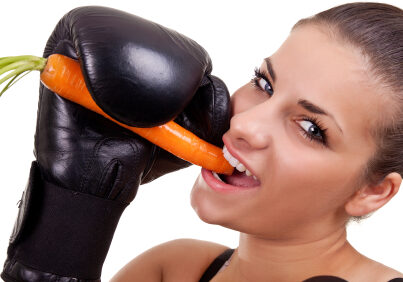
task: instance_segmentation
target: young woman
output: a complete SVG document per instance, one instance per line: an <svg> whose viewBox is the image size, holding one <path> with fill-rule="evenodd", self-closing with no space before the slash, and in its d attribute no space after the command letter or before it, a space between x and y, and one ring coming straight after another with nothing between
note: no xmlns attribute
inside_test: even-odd
<svg viewBox="0 0 403 282"><path fill-rule="evenodd" d="M240 171L228 178L203 169L192 190L191 203L198 216L205 222L220 225L240 232L239 246L234 250L213 243L189 240L176 240L153 248L134 259L113 277L113 281L339 281L403 281L403 274L368 258L356 251L346 239L346 225L351 219L367 216L382 207L398 192L403 173L402 145L403 141L403 10L389 5L373 3L353 3L336 7L297 23L284 43L274 54L264 60L253 79L233 94L231 127L223 137L227 159Z"/></svg>

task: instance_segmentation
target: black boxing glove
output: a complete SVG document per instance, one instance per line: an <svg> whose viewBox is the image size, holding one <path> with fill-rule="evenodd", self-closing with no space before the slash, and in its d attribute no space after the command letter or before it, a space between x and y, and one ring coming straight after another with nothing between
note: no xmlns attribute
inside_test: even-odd
<svg viewBox="0 0 403 282"><path fill-rule="evenodd" d="M1 277L6 281L100 281L102 267L119 219L126 206L134 199L139 185L152 180L166 173L185 167L189 164L97 114L60 97L41 85L35 139L35 160L32 165L28 183L21 202L19 212L8 250L8 255ZM194 41L174 31L138 17L117 10L101 7L80 7L66 14L57 25L46 46L44 57L57 53L79 60L89 91L98 105L108 114L121 122L134 126L156 126L172 119L204 139L220 147L222 134L229 128L229 95L224 83L210 75L211 61L205 50Z"/></svg>

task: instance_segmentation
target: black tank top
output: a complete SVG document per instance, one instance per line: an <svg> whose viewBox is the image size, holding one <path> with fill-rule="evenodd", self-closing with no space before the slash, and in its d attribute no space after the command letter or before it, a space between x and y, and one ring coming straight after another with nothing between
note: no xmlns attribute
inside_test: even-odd
<svg viewBox="0 0 403 282"><path fill-rule="evenodd" d="M209 266L204 273L199 282L207 282L211 280L229 259L233 253L235 249L228 249L225 251L216 258ZM311 278L310 278L303 281L301 282L347 282L349 281L333 276L316 276ZM396 278L389 281L387 282L403 282L403 278Z"/></svg>

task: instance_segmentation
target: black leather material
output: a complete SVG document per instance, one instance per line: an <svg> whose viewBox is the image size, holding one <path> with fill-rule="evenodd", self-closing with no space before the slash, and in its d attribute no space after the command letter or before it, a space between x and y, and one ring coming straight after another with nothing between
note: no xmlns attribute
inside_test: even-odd
<svg viewBox="0 0 403 282"><path fill-rule="evenodd" d="M4 271L1 275L1 277L4 281L11 282L27 281L34 282L41 282L45 281L50 282L100 282L100 279L92 280L87 280L79 279L71 277L64 277L50 273L40 271L36 270L24 265L17 261L12 262L7 260L4 266Z"/></svg>
<svg viewBox="0 0 403 282"><path fill-rule="evenodd" d="M35 155L38 161L43 179L66 189L70 189L121 202L130 203L134 198L144 172L152 160L153 145L147 141L133 134L99 115L60 97L41 85L39 103L37 127L35 137Z"/></svg>
<svg viewBox="0 0 403 282"><path fill-rule="evenodd" d="M18 206L19 210L12 233L9 240L10 244L12 244L18 241L23 233L28 223L28 216L32 211L32 206L33 202L32 200L33 194L33 190L35 186L34 180L35 178L34 176L37 170L36 162L33 162L31 166L28 182L20 200Z"/></svg>
<svg viewBox="0 0 403 282"><path fill-rule="evenodd" d="M230 103L228 90L224 82L217 77L210 75L204 78L205 84L201 85L193 98L182 113L175 119L176 122L192 132L202 139L207 141L219 147L223 147L222 136L229 128L230 114ZM142 184L149 182L167 173L190 165L190 164L174 156L170 153L157 147L156 150L153 165L142 180Z"/></svg>
<svg viewBox="0 0 403 282"><path fill-rule="evenodd" d="M149 127L162 124L173 119L184 110L201 84L203 77L211 72L212 67L210 58L205 50L199 44L177 32L150 21L118 10L102 7L80 7L67 14L60 22L51 37L45 57L51 53L60 40L68 39L76 51L76 55L80 60L89 91L98 105L108 114L120 122L137 127Z"/></svg>
<svg viewBox="0 0 403 282"><path fill-rule="evenodd" d="M19 228L20 232L9 247L5 271L10 277L14 272L27 277L26 273L33 273L30 269L43 270L55 276L68 277L74 277L75 279L96 280L99 276L105 256L109 248L109 243L112 239L115 229L121 215L128 204L63 188L41 179L40 170L36 162L33 162L30 176L31 190L31 197L21 199L30 208L24 214L26 224ZM35 274L41 276L38 270ZM28 267L27 271L24 266Z"/></svg>
<svg viewBox="0 0 403 282"><path fill-rule="evenodd" d="M8 250L8 256L2 276L6 281L31 281L25 277L41 277L42 281L52 281L58 277L72 281L96 280L100 278L102 266L121 214L126 206L134 199L139 185L150 181L166 173L185 167L189 164L103 117L57 95L41 85L40 90L34 153L36 158L30 178L32 192L24 194L20 218ZM133 125L155 125L172 118L204 139L217 145L222 145L221 137L229 126L230 108L229 95L224 83L217 78L210 75L211 65L208 55L197 43L171 30L132 15L112 9L100 7L80 7L65 15L57 25L49 40L44 53L45 58L54 53L63 54L80 61L89 89L95 100L109 115ZM134 51L139 49L144 56L133 55L128 50ZM158 80L159 76L172 77L172 80ZM169 67L161 68L163 62L169 62ZM24 212L26 206L31 212ZM137 112L133 116L128 112ZM35 202L35 208L30 207Z"/></svg>

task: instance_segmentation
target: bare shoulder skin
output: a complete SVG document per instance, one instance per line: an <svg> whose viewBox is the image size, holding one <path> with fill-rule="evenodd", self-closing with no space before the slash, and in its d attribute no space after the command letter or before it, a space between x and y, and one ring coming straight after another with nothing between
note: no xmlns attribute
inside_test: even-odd
<svg viewBox="0 0 403 282"><path fill-rule="evenodd" d="M132 260L125 266L112 278L111 282L139 281L158 282L163 281L165 282L198 281L211 262L220 254L229 247L215 243L205 241L190 239L178 239L161 244L148 250Z"/></svg>
<svg viewBox="0 0 403 282"><path fill-rule="evenodd" d="M362 264L356 266L356 276L352 277L353 281L360 281L364 278L368 281L383 281L387 282L395 278L403 278L403 273L389 267L371 259L364 256L363 259ZM363 276L365 272L365 277Z"/></svg>

